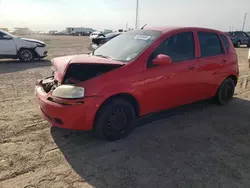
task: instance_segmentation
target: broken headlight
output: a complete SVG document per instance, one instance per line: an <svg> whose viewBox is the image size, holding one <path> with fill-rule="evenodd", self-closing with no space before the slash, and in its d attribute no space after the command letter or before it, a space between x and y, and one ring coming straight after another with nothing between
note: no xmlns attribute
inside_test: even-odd
<svg viewBox="0 0 250 188"><path fill-rule="evenodd" d="M61 85L54 90L53 89L52 96L53 96L61 98L70 99L76 99L83 98L85 93L85 89L84 88L72 85L68 85L64 84L66 85Z"/></svg>

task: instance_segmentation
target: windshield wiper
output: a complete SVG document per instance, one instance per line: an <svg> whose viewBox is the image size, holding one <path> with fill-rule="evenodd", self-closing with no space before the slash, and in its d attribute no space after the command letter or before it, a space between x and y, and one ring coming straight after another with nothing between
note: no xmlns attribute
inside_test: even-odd
<svg viewBox="0 0 250 188"><path fill-rule="evenodd" d="M114 59L112 57L103 55L95 55L93 56L101 57L107 59Z"/></svg>

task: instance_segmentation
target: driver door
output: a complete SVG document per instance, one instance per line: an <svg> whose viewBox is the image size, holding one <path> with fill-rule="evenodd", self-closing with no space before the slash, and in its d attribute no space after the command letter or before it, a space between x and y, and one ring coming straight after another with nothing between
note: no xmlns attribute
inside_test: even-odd
<svg viewBox="0 0 250 188"><path fill-rule="evenodd" d="M146 71L142 74L144 81L144 85L142 90L144 102L142 108L146 110L145 114L149 112L159 111L175 107L193 102L197 99L197 87L196 83L197 75L197 69L198 63L195 57L195 45L194 36L193 32L189 31L175 34L171 36L164 41L158 47L150 56L147 65ZM155 66L152 61L158 54L163 54L167 55L174 61L170 64L163 65L159 65Z"/></svg>
<svg viewBox="0 0 250 188"><path fill-rule="evenodd" d="M5 35L6 37L6 34L0 31L0 55L16 55L17 53L16 45L12 37L8 38L4 38Z"/></svg>

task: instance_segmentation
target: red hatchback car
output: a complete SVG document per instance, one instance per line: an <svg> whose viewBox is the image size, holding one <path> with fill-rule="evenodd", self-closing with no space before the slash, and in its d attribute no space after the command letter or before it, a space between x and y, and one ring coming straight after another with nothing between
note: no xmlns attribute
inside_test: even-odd
<svg viewBox="0 0 250 188"><path fill-rule="evenodd" d="M138 117L154 112L160 111L212 97L216 98L219 104L226 104L233 98L235 87L237 83L239 72L236 52L230 38L222 32L210 29L189 27L181 28L159 28L136 30L124 33L104 44L90 54L69 56L54 58L52 62L54 71L53 76L38 81L35 90L37 101L45 117L52 125L63 128L82 130L92 130L100 138L110 140L116 140L128 135L134 128L134 120Z"/></svg>

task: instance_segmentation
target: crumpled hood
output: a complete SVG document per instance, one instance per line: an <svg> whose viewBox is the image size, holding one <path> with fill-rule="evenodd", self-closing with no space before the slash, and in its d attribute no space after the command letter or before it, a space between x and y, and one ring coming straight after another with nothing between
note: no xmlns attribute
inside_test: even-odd
<svg viewBox="0 0 250 188"><path fill-rule="evenodd" d="M30 42L41 43L39 44L45 45L45 43L41 41L34 39L24 38L20 38L23 40Z"/></svg>
<svg viewBox="0 0 250 188"><path fill-rule="evenodd" d="M58 57L51 60L55 73L54 75L56 80L57 80L61 83L65 74L65 73L67 70L69 65L72 64L98 64L117 65L124 65L125 63L109 59L102 58L100 57L94 56L87 54L82 54L80 55L74 55Z"/></svg>

